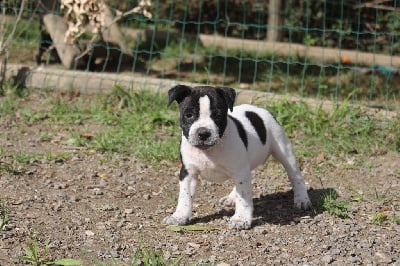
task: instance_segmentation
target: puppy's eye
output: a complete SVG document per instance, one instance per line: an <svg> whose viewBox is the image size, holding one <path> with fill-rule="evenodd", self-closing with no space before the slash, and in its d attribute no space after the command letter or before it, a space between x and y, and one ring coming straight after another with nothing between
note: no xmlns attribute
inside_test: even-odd
<svg viewBox="0 0 400 266"><path fill-rule="evenodd" d="M190 119L193 118L193 113L185 113L185 115L184 115L186 119Z"/></svg>

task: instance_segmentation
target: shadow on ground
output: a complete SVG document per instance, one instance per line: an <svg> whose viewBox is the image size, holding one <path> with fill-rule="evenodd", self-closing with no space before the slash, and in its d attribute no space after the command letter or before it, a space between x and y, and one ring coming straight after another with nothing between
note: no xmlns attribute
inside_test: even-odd
<svg viewBox="0 0 400 266"><path fill-rule="evenodd" d="M324 188L322 189L312 189L308 191L311 201L313 205L311 209L306 211L302 210L298 210L293 207L293 191L278 192L265 195L253 199L254 207L254 215L253 226L258 226L266 224L271 224L288 225L299 222L303 217L308 216L312 218L324 211L322 206L321 197L324 195L337 192L331 188ZM221 210L213 214L195 218L191 222L192 224L201 223L207 223L214 220L232 216L234 213L234 208L229 208L221 206Z"/></svg>

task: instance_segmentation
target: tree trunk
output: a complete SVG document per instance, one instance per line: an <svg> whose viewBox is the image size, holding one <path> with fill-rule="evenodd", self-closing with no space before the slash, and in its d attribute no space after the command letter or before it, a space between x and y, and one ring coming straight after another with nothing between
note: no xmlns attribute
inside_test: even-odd
<svg viewBox="0 0 400 266"><path fill-rule="evenodd" d="M267 41L271 42L275 42L280 41L281 37L281 30L280 28L282 23L282 19L280 14L282 5L282 0L271 0L269 1L268 12L268 26L267 37Z"/></svg>

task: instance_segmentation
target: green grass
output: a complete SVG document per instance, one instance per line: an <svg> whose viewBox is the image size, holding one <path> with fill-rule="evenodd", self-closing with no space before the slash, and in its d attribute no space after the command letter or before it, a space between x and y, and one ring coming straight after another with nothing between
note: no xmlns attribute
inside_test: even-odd
<svg viewBox="0 0 400 266"><path fill-rule="evenodd" d="M19 261L29 265L40 266L50 265L71 266L77 266L84 265L82 261L78 259L62 258L63 259L51 260L49 252L49 242L48 240L44 242L40 239L36 237L32 237L32 240L26 244L25 251L25 255L18 257Z"/></svg>
<svg viewBox="0 0 400 266"><path fill-rule="evenodd" d="M386 221L388 220L388 215L386 213L380 212L378 212L373 215L372 222L377 225L381 225Z"/></svg>
<svg viewBox="0 0 400 266"><path fill-rule="evenodd" d="M348 218L349 214L350 202L346 201L342 201L338 200L338 194L334 191L330 191L322 196L321 199L322 206L324 210L326 210L329 214L342 218Z"/></svg>
<svg viewBox="0 0 400 266"><path fill-rule="evenodd" d="M321 106L313 107L303 102L292 102L285 100L269 104L268 109L274 114L277 120L285 129L295 146L299 157L317 156L320 152L324 152L329 158L347 155L380 154L384 154L390 151L399 151L399 140L400 128L398 125L400 121L399 117L392 120L383 121L367 114L359 107L351 105L349 100L346 100L341 104L328 111L323 110Z"/></svg>
<svg viewBox="0 0 400 266"><path fill-rule="evenodd" d="M22 19L19 23L16 29L15 35L9 47L9 62L12 63L20 62L33 61L33 54L37 51L39 44L40 37L39 26L39 19L34 19L26 20ZM6 26L8 26L8 31L10 31L13 24L12 22ZM5 34L8 36L8 33Z"/></svg>
<svg viewBox="0 0 400 266"><path fill-rule="evenodd" d="M123 263L118 260L114 258L110 260L101 260L92 255L88 253L85 253L85 257L91 261L92 265L105 266L116 265L114 266L121 265L128 265L135 266L139 265L146 266L162 266L166 265L170 266L179 265L183 265L182 259L184 259L184 255L177 258L168 258L163 254L162 250L157 249L153 247L149 247L144 244L143 240L141 240L137 247L134 250L131 261L128 263Z"/></svg>
<svg viewBox="0 0 400 266"><path fill-rule="evenodd" d="M17 108L14 100L9 97L2 97L0 103L0 123L4 117L7 116L14 114Z"/></svg>
<svg viewBox="0 0 400 266"><path fill-rule="evenodd" d="M106 95L98 95L89 101L79 98L71 101L61 97L48 97L40 110L26 107L20 108L18 103L20 98L10 95L0 98L0 116L2 120L8 117L12 120L23 120L18 125L20 131L24 131L26 127L37 124L49 127L37 137L44 141L51 141L55 132L62 130L69 132L69 136L64 144L84 147L104 152L114 152L130 154L144 160L155 162L179 160L179 151L180 131L179 127L177 105L173 105L168 108L166 95L153 94L147 91L133 92L119 86L115 86L112 92ZM326 159L322 163L327 165L345 161L347 156L355 156L356 167L363 164L362 160L358 160L356 156L362 156L366 154L384 154L390 151L400 152L400 118L381 120L367 114L360 108L350 104L350 100L346 100L341 104L328 111L323 110L321 106L313 107L303 102L293 102L286 100L269 103L268 108L284 128L295 146L295 150L298 157L315 157L323 151ZM0 153L4 159L0 160L0 170L8 172L18 172L23 165L38 159L56 159L60 157L68 158L67 154L50 154L49 150L41 154L33 154L21 151L10 154L3 149ZM92 125L97 125L94 131L89 130Z"/></svg>
<svg viewBox="0 0 400 266"><path fill-rule="evenodd" d="M40 248L36 239L34 241L27 243L25 249L25 255L22 256L18 258L21 262L30 263L28 264L35 265L43 265L47 264L48 258L48 242L45 243L43 249Z"/></svg>
<svg viewBox="0 0 400 266"><path fill-rule="evenodd" d="M141 244L138 249L136 251L133 257L133 259L131 265L141 265L145 266L164 265L181 265L181 260L183 259L183 255L176 259L170 258L166 259L162 251L151 248L145 247Z"/></svg>
<svg viewBox="0 0 400 266"><path fill-rule="evenodd" d="M156 161L165 160L178 160L178 145L180 134L176 113L176 108L167 109L165 96L152 94L148 92L128 93L118 86L101 102L101 109L97 105L93 113L95 121L104 125L107 129L96 134L92 140L87 145L98 150L133 154L138 157L143 159Z"/></svg>

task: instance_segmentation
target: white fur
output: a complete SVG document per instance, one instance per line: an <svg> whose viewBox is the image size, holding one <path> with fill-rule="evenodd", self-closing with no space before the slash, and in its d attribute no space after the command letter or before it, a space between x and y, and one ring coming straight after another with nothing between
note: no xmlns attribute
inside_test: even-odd
<svg viewBox="0 0 400 266"><path fill-rule="evenodd" d="M198 129L203 128L208 128L211 134L211 139L210 137L209 142L210 144L214 144L218 142L218 137L219 139L217 126L215 123L211 118L210 104L210 100L208 96L204 96L199 99L200 109L199 119L191 126L189 133L189 137L188 141L193 145L197 145L197 137Z"/></svg>
<svg viewBox="0 0 400 266"><path fill-rule="evenodd" d="M177 208L175 213L163 220L168 224L186 224L191 220L192 204L195 192L195 186L199 175L204 179L212 181L221 182L233 177L235 186L229 195L221 199L222 204L229 204L235 203L236 211L230 222L230 226L237 229L247 229L251 227L253 209L251 175L251 170L266 161L271 154L282 163L286 170L294 191L294 203L297 208L307 209L311 205L302 176L296 164L296 160L289 140L281 127L267 110L247 104L236 106L230 114L241 122L247 134L248 145L246 149L231 118L229 118L225 132L218 144L205 150L197 149L183 135L181 145L182 162L188 172L188 176L180 181L180 190ZM267 129L267 139L265 145L261 142L257 133L245 115L246 110L257 113L262 119ZM202 126L209 126L213 131L215 123L211 123L208 111L202 110L199 121L191 126L198 129L198 123ZM207 106L207 100L203 100L203 107Z"/></svg>

